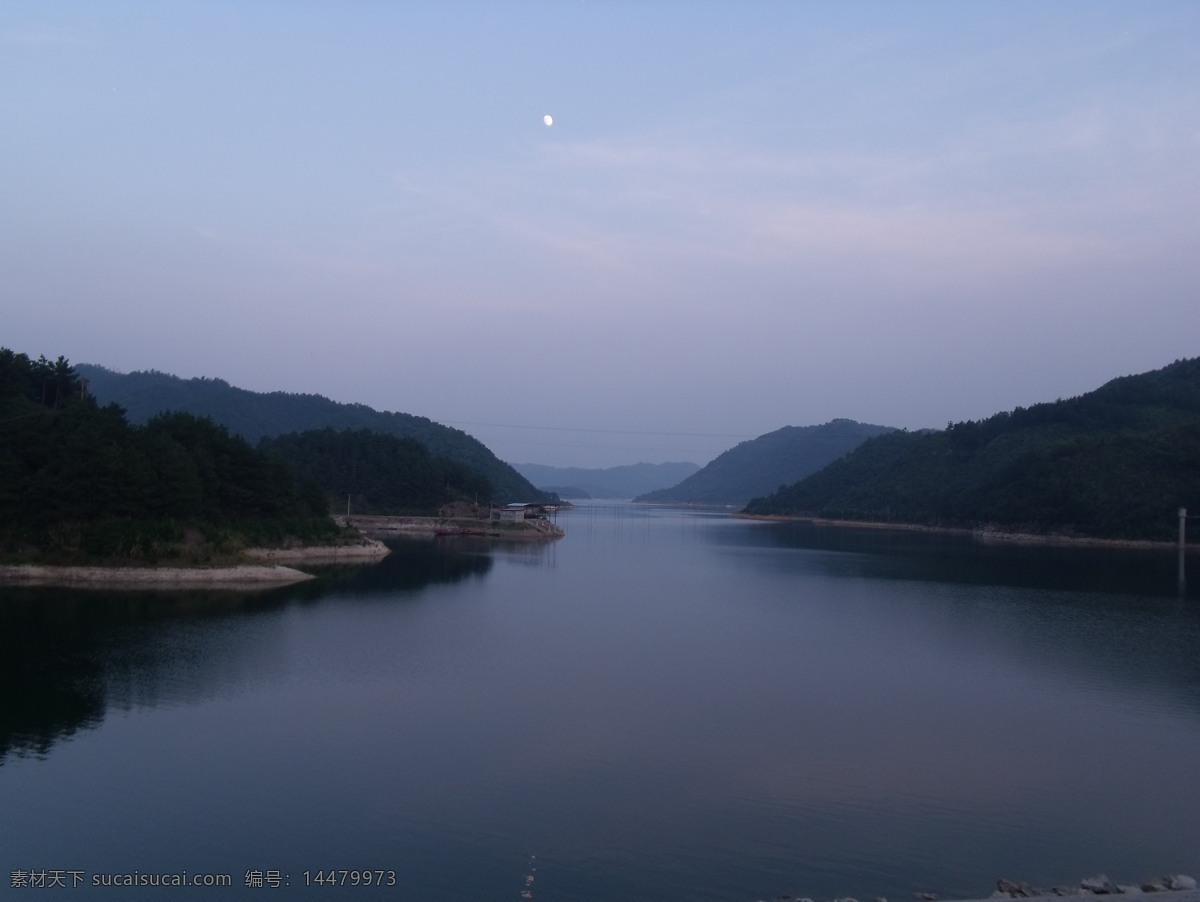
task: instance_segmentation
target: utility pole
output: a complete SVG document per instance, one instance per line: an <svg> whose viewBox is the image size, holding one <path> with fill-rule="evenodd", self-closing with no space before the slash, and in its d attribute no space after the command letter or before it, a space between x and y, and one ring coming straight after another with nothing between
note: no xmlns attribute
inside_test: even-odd
<svg viewBox="0 0 1200 902"><path fill-rule="evenodd" d="M1179 521L1178 532L1178 585L1181 598L1185 592L1186 584L1186 523L1188 516L1186 507L1179 507L1178 512Z"/></svg>

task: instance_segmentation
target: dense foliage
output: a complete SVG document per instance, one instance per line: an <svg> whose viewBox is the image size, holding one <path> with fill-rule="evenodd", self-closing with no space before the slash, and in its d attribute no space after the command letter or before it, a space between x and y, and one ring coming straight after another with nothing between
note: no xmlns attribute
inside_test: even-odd
<svg viewBox="0 0 1200 902"><path fill-rule="evenodd" d="M802 427L789 426L741 443L720 455L703 468L671 488L650 492L633 499L638 502L657 503L743 504L750 499L807 476L853 450L869 438L890 431L890 427L863 424L847 419L836 419L826 424Z"/></svg>
<svg viewBox="0 0 1200 902"><path fill-rule="evenodd" d="M1086 395L997 414L985 420L950 423L944 431L892 433L869 441L852 454L804 480L747 504L747 513L815 516L961 527L992 525L1007 529L1118 538L1172 539L1177 535L1177 508L1186 507L1200 514L1200 358L1192 358L1146 374L1119 378Z"/></svg>
<svg viewBox="0 0 1200 902"><path fill-rule="evenodd" d="M432 515L442 505L455 501L489 502L491 490L487 480L469 468L444 458L432 456L419 441L364 429L339 431L327 428L263 439L259 444L260 449L285 462L299 475L319 485L332 504L346 504L349 496L355 513Z"/></svg>
<svg viewBox="0 0 1200 902"><path fill-rule="evenodd" d="M62 356L53 363L0 348L0 549L82 558L156 558L180 553L186 542L212 550L234 550L243 543L276 542L291 537L311 540L336 533L323 496L315 487L300 485L284 464L254 449L212 421L181 413L162 413L140 428L129 425L119 405L99 406L86 392L85 383Z"/></svg>
<svg viewBox="0 0 1200 902"><path fill-rule="evenodd" d="M497 503L554 500L549 494L538 490L512 467L498 459L485 445L466 433L422 417L402 413L377 411L363 404L341 404L319 395L278 392L260 393L234 387L224 380L211 378L184 379L159 372L117 373L99 366L86 364L76 367L89 381L91 393L103 403L114 401L126 409L130 422L143 423L164 410L178 410L210 418L253 444L265 437L321 429L366 429L419 441L432 455L458 462L487 478Z"/></svg>

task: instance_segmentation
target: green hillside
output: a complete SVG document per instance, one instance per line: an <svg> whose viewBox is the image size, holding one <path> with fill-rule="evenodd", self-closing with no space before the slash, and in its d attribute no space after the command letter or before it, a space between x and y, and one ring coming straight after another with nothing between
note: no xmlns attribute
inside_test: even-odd
<svg viewBox="0 0 1200 902"><path fill-rule="evenodd" d="M890 431L890 427L863 424L847 419L836 419L826 424L802 427L788 426L740 444L720 455L706 466L673 487L646 493L635 498L638 503L684 503L742 505L752 498L770 492L813 473L857 447L868 438Z"/></svg>
<svg viewBox="0 0 1200 902"><path fill-rule="evenodd" d="M957 527L994 526L1010 530L1117 538L1170 540L1176 536L1178 507L1200 511L1200 358L1192 358L1146 374L1118 378L1083 396L1000 413L984 420L952 423L944 430L894 433L870 440L852 454L804 480L747 504L747 514L811 516Z"/></svg>
<svg viewBox="0 0 1200 902"><path fill-rule="evenodd" d="M338 535L323 497L313 486L298 481L288 468L211 421L179 412L158 414L141 426L130 425L118 405L100 406L83 391L83 382L62 356L53 363L0 348L0 550L16 560L58 559L89 560L135 559L148 562L195 552L232 552L248 544L328 540Z"/></svg>
<svg viewBox="0 0 1200 902"><path fill-rule="evenodd" d="M553 500L550 495L536 489L512 467L498 459L485 445L466 433L422 417L401 413L377 411L365 405L339 403L319 395L278 392L262 393L237 388L220 379L204 378L185 379L158 372L117 373L96 365L84 364L77 366L79 375L88 379L90 392L102 403L115 402L125 409L131 422L140 423L165 410L179 410L210 418L251 443L281 434L329 428L358 430L365 429L418 441L432 454L461 464L486 477L492 488L494 502Z"/></svg>
<svg viewBox="0 0 1200 902"><path fill-rule="evenodd" d="M337 430L327 428L261 439L258 447L270 455L281 459L301 478L316 483L325 494L333 510L344 509L351 501L353 512L361 514L433 515L445 504L458 501L487 503L491 489L486 479L475 471L445 458L434 456L417 440L366 430Z"/></svg>

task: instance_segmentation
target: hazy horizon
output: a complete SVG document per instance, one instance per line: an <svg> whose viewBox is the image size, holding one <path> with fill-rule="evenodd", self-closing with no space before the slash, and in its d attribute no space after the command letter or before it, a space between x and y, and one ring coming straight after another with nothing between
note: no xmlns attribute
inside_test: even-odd
<svg viewBox="0 0 1200 902"><path fill-rule="evenodd" d="M703 464L744 439L839 418L916 430L1085 393L1112 379L1196 356L1200 126L1200 7L1191 2L762 2L346 4L330 0L95 4L78 0L11 0L0 17L0 165L0 259L5 299L0 345L112 368L219 378L249 390L298 392L427 417L473 434L505 461L594 468L677 460Z"/></svg>

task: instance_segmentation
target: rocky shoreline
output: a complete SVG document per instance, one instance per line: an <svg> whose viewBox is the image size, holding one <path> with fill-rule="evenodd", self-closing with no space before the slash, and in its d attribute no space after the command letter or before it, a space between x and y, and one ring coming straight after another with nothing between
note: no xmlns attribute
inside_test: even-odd
<svg viewBox="0 0 1200 902"><path fill-rule="evenodd" d="M1077 884L1062 884L1048 888L1001 878L996 881L996 889L987 899L961 900L947 900L947 902L991 902L995 900L1020 899L1052 900L1072 896L1138 895L1153 893L1166 893L1161 902L1200 902L1200 891L1194 878L1181 874L1166 875L1134 884L1116 884L1104 874L1080 880ZM815 902L811 897L782 895L773 897L773 902ZM940 902L936 893L915 893L913 898L919 902ZM860 902L852 897L841 897L831 902ZM877 897L870 902L889 902L885 897Z"/></svg>
<svg viewBox="0 0 1200 902"><path fill-rule="evenodd" d="M1181 874L1166 875L1136 884L1115 884L1104 873L1094 877L1086 878L1075 885L1055 886L1049 889L1025 883L1018 883L1002 878L997 881L997 888L990 898L1034 898L1050 896L1137 894L1160 892L1197 892L1197 881L1192 877ZM1172 895L1171 900L1179 902L1180 897Z"/></svg>
<svg viewBox="0 0 1200 902"><path fill-rule="evenodd" d="M248 549L243 556L264 563L206 567L170 566L166 567L66 566L29 564L0 566L0 585L52 586L74 588L170 590L179 589L222 589L237 590L271 588L315 579L314 575L284 564L321 564L343 562L370 562L391 553L383 543L373 539L364 538L352 544L273 549L269 548Z"/></svg>

